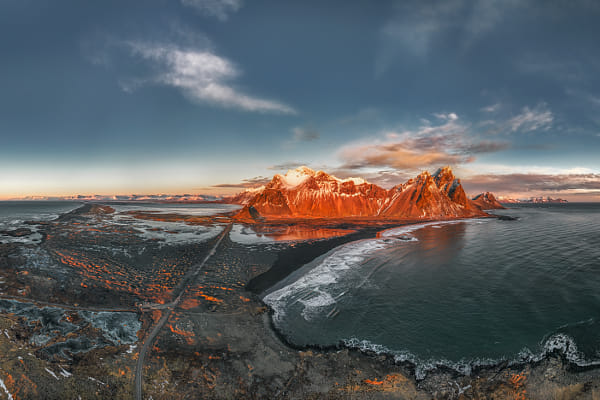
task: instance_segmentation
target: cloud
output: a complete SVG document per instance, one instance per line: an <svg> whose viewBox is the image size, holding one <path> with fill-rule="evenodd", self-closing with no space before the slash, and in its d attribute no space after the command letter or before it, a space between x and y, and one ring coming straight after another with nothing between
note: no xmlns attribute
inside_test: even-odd
<svg viewBox="0 0 600 400"><path fill-rule="evenodd" d="M155 84L173 87L178 89L192 101L224 107L256 112L269 112L289 114L294 114L295 110L289 106L278 101L265 99L248 95L238 90L232 85L232 81L241 75L240 70L228 60L215 54L209 49L184 48L171 44L158 44L132 41L126 43L132 54L151 64L152 68L158 72L149 78L127 80L122 83L123 90L132 91L143 85Z"/></svg>
<svg viewBox="0 0 600 400"><path fill-rule="evenodd" d="M380 31L380 44L375 63L375 73L377 77L385 72L400 54L407 52L412 56L423 57L428 54L430 45L436 35L451 25L462 6L462 0L451 0L433 5L407 1L398 3L392 18L385 23Z"/></svg>
<svg viewBox="0 0 600 400"><path fill-rule="evenodd" d="M482 108L480 110L483 112L489 113L493 113L497 111L501 108L501 104L500 103L496 103Z"/></svg>
<svg viewBox="0 0 600 400"><path fill-rule="evenodd" d="M476 123L482 129L485 134L492 135L503 133L526 132L531 132L541 130L546 131L553 127L555 122L555 116L545 103L540 103L532 108L528 106L523 107L519 113L515 115L492 119L493 118L485 119ZM479 109L483 112L489 114L494 113L503 107L498 103Z"/></svg>
<svg viewBox="0 0 600 400"><path fill-rule="evenodd" d="M527 106L523 108L520 114L510 119L508 123L510 130L514 132L518 131L529 132L539 130L547 130L551 128L554 120L554 117L551 111L547 109L546 105L542 103L537 106L533 109L531 109Z"/></svg>
<svg viewBox="0 0 600 400"><path fill-rule="evenodd" d="M445 113L435 113L433 114L436 118L448 121L454 121L458 119L458 118L457 114L453 113L443 114ZM425 122L429 122L428 120L424 120Z"/></svg>
<svg viewBox="0 0 600 400"><path fill-rule="evenodd" d="M222 21L228 20L229 13L237 12L242 7L243 1L241 0L181 0L181 3L186 6L192 7L202 14L208 16L215 17Z"/></svg>
<svg viewBox="0 0 600 400"><path fill-rule="evenodd" d="M526 6L528 2L521 0L488 0L473 2L468 18L464 24L462 40L462 47L467 48L483 37L488 33L492 31L506 19L509 12L514 12L515 8Z"/></svg>
<svg viewBox="0 0 600 400"><path fill-rule="evenodd" d="M410 170L428 168L447 164L458 165L472 162L478 154L500 151L510 147L506 142L480 140L470 135L468 126L458 122L458 116L452 112L448 114L436 114L437 117L443 120L443 124L433 125L426 123L417 129L400 132L386 132L384 140L372 140L368 143L361 143L349 145L342 148L339 153L340 157L345 163L343 168L353 169L368 168L379 168L383 167Z"/></svg>
<svg viewBox="0 0 600 400"><path fill-rule="evenodd" d="M265 185L271 181L271 178L262 176L258 176L253 178L245 179L238 183L231 183L217 184L210 187L212 188L239 188L237 189L253 188Z"/></svg>
<svg viewBox="0 0 600 400"><path fill-rule="evenodd" d="M320 136L319 132L311 128L297 127L292 128L293 137L293 141L297 142L304 141L311 141L318 140Z"/></svg>
<svg viewBox="0 0 600 400"><path fill-rule="evenodd" d="M507 14L513 12L525 2L517 0L493 0L472 2L465 0L450 0L442 2L404 0L397 3L391 18L382 27L379 34L380 38L379 49L375 63L375 75L379 76L387 70L393 62L401 56L423 58L427 56L438 40L456 39L452 46L466 50L477 42L507 19Z"/></svg>
<svg viewBox="0 0 600 400"><path fill-rule="evenodd" d="M283 163L270 166L266 169L277 171L283 171L292 170L297 168L301 166L306 166L310 165L308 163L296 162L285 162L287 163Z"/></svg>
<svg viewBox="0 0 600 400"><path fill-rule="evenodd" d="M526 197L531 196L536 196L542 193L553 193L567 195L596 195L600 196L600 174L592 173L552 174L528 173L512 173L510 174L482 174L463 178L462 181L466 189L472 193L477 193L485 191L490 191L500 193L519 194Z"/></svg>
<svg viewBox="0 0 600 400"><path fill-rule="evenodd" d="M589 79L594 76L598 63L588 59L583 62L579 59L567 58L555 59L543 54L528 53L528 54L515 60L515 67L521 72L525 74L534 75L538 78L541 77L564 84L577 85L585 84Z"/></svg>

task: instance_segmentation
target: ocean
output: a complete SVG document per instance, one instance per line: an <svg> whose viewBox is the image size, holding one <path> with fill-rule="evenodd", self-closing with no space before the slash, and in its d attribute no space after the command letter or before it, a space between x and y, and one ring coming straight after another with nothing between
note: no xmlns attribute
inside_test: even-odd
<svg viewBox="0 0 600 400"><path fill-rule="evenodd" d="M273 310L274 325L289 342L299 346L346 346L393 354L398 361L408 361L415 364L418 379L424 377L429 370L443 365L468 374L475 366L509 362L535 361L554 351L562 352L571 362L581 365L600 364L600 204L517 205L494 213L518 218L514 220L483 219L400 227L383 232L379 238L352 242L338 247L306 265L266 292L264 300Z"/></svg>
<svg viewBox="0 0 600 400"><path fill-rule="evenodd" d="M30 220L43 221L54 219L63 213L68 212L82 205L82 202L66 201L0 201L0 229L4 229L19 225L24 221Z"/></svg>
<svg viewBox="0 0 600 400"><path fill-rule="evenodd" d="M49 221L57 218L62 214L74 210L83 204L81 202L69 201L0 201L0 243L33 243L38 244L41 240L41 235L37 233L37 226L24 224L28 221ZM11 231L20 228L29 228L34 234L23 237L15 237L3 233L2 231Z"/></svg>

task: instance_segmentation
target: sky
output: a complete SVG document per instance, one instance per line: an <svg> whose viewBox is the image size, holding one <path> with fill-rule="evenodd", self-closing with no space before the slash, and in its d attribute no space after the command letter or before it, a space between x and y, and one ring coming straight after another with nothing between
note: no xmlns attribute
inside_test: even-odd
<svg viewBox="0 0 600 400"><path fill-rule="evenodd" d="M470 195L489 190L508 197L552 196L577 201L600 201L600 30L600 3L592 0L554 1L508 0L391 1L171 0L105 0L99 3L76 0L3 0L0 4L0 199L45 195L158 193L229 194L264 183L274 174L303 165L345 177L360 176L388 188L424 171L450 164Z"/></svg>

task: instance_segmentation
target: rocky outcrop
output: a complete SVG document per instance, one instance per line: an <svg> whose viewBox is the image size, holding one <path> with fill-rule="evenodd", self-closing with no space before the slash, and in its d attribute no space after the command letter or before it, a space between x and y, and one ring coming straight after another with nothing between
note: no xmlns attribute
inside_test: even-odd
<svg viewBox="0 0 600 400"><path fill-rule="evenodd" d="M266 187L262 186L257 188L250 188L243 191L235 195L222 198L222 202L230 204L246 205L248 202Z"/></svg>
<svg viewBox="0 0 600 400"><path fill-rule="evenodd" d="M484 192L474 197L472 200L473 203L482 210L499 209L505 209L505 207L500 204L495 197L491 192Z"/></svg>

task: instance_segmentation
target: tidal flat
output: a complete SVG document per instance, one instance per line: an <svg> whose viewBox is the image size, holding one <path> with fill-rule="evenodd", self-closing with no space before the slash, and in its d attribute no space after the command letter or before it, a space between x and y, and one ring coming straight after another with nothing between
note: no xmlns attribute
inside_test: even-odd
<svg viewBox="0 0 600 400"><path fill-rule="evenodd" d="M42 239L14 241L9 234L0 238L0 398L164 399L303 398L347 399L351 398L446 399L473 398L510 399L600 399L600 370L595 366L579 366L570 362L560 348L541 359L531 362L484 365L465 374L444 366L430 370L424 377L417 376L415 365L386 353L339 344L298 346L288 340L273 324L273 311L262 300L263 294L302 267L345 243L377 237L379 232L399 226L399 221L373 224L366 221L280 221L273 224L251 225L234 222L226 212L218 215L186 214L177 210L159 212L110 204L86 204L51 220L21 222ZM140 367L140 352L145 353Z"/></svg>

